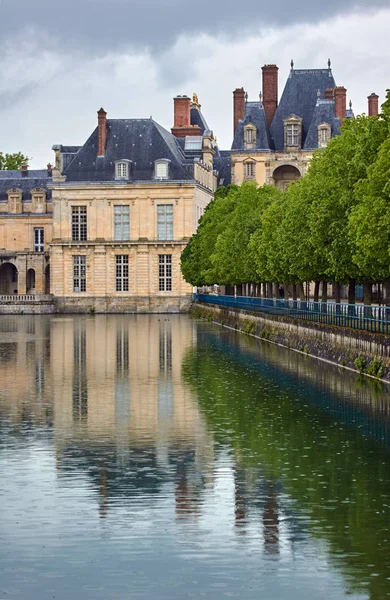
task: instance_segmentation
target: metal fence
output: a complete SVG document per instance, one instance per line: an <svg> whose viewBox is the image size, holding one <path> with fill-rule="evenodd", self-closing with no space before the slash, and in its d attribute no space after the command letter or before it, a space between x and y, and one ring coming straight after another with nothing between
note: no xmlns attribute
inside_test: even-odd
<svg viewBox="0 0 390 600"><path fill-rule="evenodd" d="M194 296L199 302L263 313L288 316L310 321L360 330L365 330L377 333L389 334L390 321L390 307L374 305L353 305L342 303L327 302L327 303L302 300L282 299L236 296L223 296L200 294Z"/></svg>

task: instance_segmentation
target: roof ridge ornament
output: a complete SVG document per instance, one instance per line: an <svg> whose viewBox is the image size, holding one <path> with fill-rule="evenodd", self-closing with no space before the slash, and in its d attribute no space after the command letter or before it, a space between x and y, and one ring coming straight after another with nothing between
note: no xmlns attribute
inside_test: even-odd
<svg viewBox="0 0 390 600"><path fill-rule="evenodd" d="M332 59L328 58L328 69L331 69L331 60Z"/></svg>
<svg viewBox="0 0 390 600"><path fill-rule="evenodd" d="M352 110L352 101L350 98L349 105L350 110Z"/></svg>
<svg viewBox="0 0 390 600"><path fill-rule="evenodd" d="M248 92L245 92L245 102L248 102Z"/></svg>
<svg viewBox="0 0 390 600"><path fill-rule="evenodd" d="M259 97L260 103L262 106L262 97L263 99L262 91L259 92Z"/></svg>
<svg viewBox="0 0 390 600"><path fill-rule="evenodd" d="M291 59L291 64L290 62L291 70L295 69L294 68L294 61L295 60Z"/></svg>

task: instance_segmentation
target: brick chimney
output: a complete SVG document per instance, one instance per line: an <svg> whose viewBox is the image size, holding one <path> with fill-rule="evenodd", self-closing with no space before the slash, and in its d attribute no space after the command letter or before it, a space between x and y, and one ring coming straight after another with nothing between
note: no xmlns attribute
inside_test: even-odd
<svg viewBox="0 0 390 600"><path fill-rule="evenodd" d="M245 92L243 87L239 88L236 88L233 93L233 102L234 116L233 133L233 137L236 131L239 120L243 120L245 115Z"/></svg>
<svg viewBox="0 0 390 600"><path fill-rule="evenodd" d="M51 163L48 163L47 166L47 173L48 177L52 177L52 167Z"/></svg>
<svg viewBox="0 0 390 600"><path fill-rule="evenodd" d="M201 136L201 131L199 125L191 125L191 102L189 96L183 95L185 96L178 96L174 98L174 125L171 130L172 134L176 137L181 138L188 136Z"/></svg>
<svg viewBox="0 0 390 600"><path fill-rule="evenodd" d="M346 117L347 92L346 88L342 86L339 86L334 89L335 105L335 116L341 120L345 119Z"/></svg>
<svg viewBox="0 0 390 600"><path fill-rule="evenodd" d="M106 133L106 116L107 114L102 107L98 112L98 151L97 156L104 156L105 152L107 131Z"/></svg>
<svg viewBox="0 0 390 600"><path fill-rule="evenodd" d="M368 115L371 116L377 116L379 112L378 102L379 98L379 96L373 92L369 97L368 95Z"/></svg>
<svg viewBox="0 0 390 600"><path fill-rule="evenodd" d="M23 162L21 166L22 177L27 177L28 175L28 164L27 162Z"/></svg>
<svg viewBox="0 0 390 600"><path fill-rule="evenodd" d="M278 105L278 67L275 65L264 65L262 68L262 82L263 100L263 104L267 120L268 126L272 125L271 124Z"/></svg>
<svg viewBox="0 0 390 600"><path fill-rule="evenodd" d="M325 99L328 100L333 100L334 98L334 88L327 88L325 91Z"/></svg>

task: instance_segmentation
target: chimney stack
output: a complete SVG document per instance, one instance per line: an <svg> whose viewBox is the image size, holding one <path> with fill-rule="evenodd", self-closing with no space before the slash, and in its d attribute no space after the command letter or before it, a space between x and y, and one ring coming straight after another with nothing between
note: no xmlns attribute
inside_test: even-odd
<svg viewBox="0 0 390 600"><path fill-rule="evenodd" d="M21 166L22 177L27 177L28 175L28 164L27 162L23 162Z"/></svg>
<svg viewBox="0 0 390 600"><path fill-rule="evenodd" d="M278 66L274 65L264 65L262 68L262 78L263 100L263 104L267 120L268 126L272 125L271 124L278 105Z"/></svg>
<svg viewBox="0 0 390 600"><path fill-rule="evenodd" d="M233 130L233 137L236 131L239 120L243 120L245 115L245 92L243 87L237 88L233 91L233 110L234 114L233 119L234 117Z"/></svg>
<svg viewBox="0 0 390 600"><path fill-rule="evenodd" d="M174 98L174 128L181 127L189 127L191 123L190 122L190 98L187 96L178 96Z"/></svg>
<svg viewBox="0 0 390 600"><path fill-rule="evenodd" d="M335 103L335 116L341 120L341 121L346 118L347 91L345 87L341 86L337 86L334 91Z"/></svg>
<svg viewBox="0 0 390 600"><path fill-rule="evenodd" d="M373 92L369 97L368 95L368 115L371 116L377 116L379 112L378 102L379 98L379 96Z"/></svg>
<svg viewBox="0 0 390 600"><path fill-rule="evenodd" d="M325 99L328 100L333 100L334 98L334 88L327 88L325 91Z"/></svg>
<svg viewBox="0 0 390 600"><path fill-rule="evenodd" d="M107 114L102 107L98 112L98 152L97 156L104 156L105 152L107 131L106 133L106 116Z"/></svg>
<svg viewBox="0 0 390 600"><path fill-rule="evenodd" d="M51 163L48 163L47 166L47 173L48 177L52 177L52 167Z"/></svg>

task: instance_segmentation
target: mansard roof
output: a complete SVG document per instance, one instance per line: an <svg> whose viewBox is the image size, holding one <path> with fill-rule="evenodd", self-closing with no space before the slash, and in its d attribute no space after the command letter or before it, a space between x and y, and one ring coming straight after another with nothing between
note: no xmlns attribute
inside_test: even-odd
<svg viewBox="0 0 390 600"><path fill-rule="evenodd" d="M245 150L244 137L244 129L246 125L253 124L256 128L256 141L255 150L270 151L272 147L264 109L261 102L245 102L245 109L244 120L240 120L238 123L233 141L232 150L237 150L241 151Z"/></svg>
<svg viewBox="0 0 390 600"><path fill-rule="evenodd" d="M200 126L201 134L204 135L205 131L209 131L209 128L207 123L201 111L196 107L192 104L191 106L190 113L190 122L192 126L196 125Z"/></svg>
<svg viewBox="0 0 390 600"><path fill-rule="evenodd" d="M24 176L20 170L0 170L0 200L8 200L8 190L15 188L22 190L22 201L27 201L31 199L31 191L35 188L41 188L45 190L47 199L51 199L51 191L47 189L47 185L52 182L52 178L48 176L48 172L45 168L44 170L30 170L27 172L27 176Z"/></svg>
<svg viewBox="0 0 390 600"><path fill-rule="evenodd" d="M336 84L331 69L323 69L301 70L291 69L291 70L280 101L271 124L270 133L274 149L279 152L284 150L284 127L283 120L291 114L294 114L302 118L302 147L305 147L307 137L314 114L318 97L318 90L320 94L320 98L325 98L325 90L328 88L335 88Z"/></svg>
<svg viewBox="0 0 390 600"><path fill-rule="evenodd" d="M185 163L185 158L182 150L175 137L152 119L108 119L106 123L106 144L104 156L97 156L98 146L98 129L97 127L84 145L79 149L73 159L63 172L66 177L66 182L80 181L84 182L95 181L103 182L115 180L115 162L122 160L131 161L132 165L130 181L154 181L154 164L156 160L164 158L170 160L170 180L193 180L191 169Z"/></svg>
<svg viewBox="0 0 390 600"><path fill-rule="evenodd" d="M318 126L326 122L331 128L331 138L338 134L340 126L340 122L339 118L336 118L334 114L334 100L323 100L319 99L316 104L309 128L306 137L303 147L303 149L308 151L318 148Z"/></svg>

